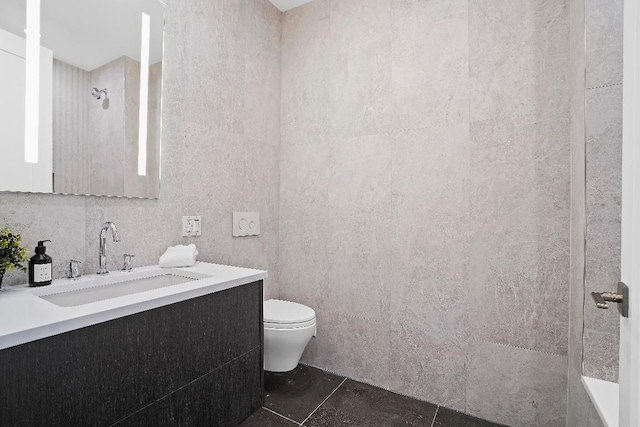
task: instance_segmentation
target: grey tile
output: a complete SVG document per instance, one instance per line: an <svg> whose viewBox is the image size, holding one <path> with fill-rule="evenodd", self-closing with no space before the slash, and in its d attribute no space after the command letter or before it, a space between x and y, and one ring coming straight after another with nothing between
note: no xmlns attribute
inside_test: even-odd
<svg viewBox="0 0 640 427"><path fill-rule="evenodd" d="M469 69L468 4L467 0L446 1L393 0L391 9L392 31L391 67L392 81L391 99L392 107L392 130L411 129L469 122ZM444 44L448 49L441 49Z"/></svg>
<svg viewBox="0 0 640 427"><path fill-rule="evenodd" d="M261 53L246 63L245 70L246 75L245 80L246 87L244 105L244 135L250 138L265 141L273 145L278 145L280 141L280 122L281 88L280 58L278 54L268 53Z"/></svg>
<svg viewBox="0 0 640 427"><path fill-rule="evenodd" d="M587 0L586 5L586 87L593 87L621 83L623 71L623 16L624 2L620 0Z"/></svg>
<svg viewBox="0 0 640 427"><path fill-rule="evenodd" d="M328 250L326 237L329 233L327 212L328 196L327 187L330 158L329 146L324 144L309 144L300 146L283 146L281 154L280 183L279 255L279 259L296 261L283 263L280 267L280 297L308 305L313 308L319 307L321 300L321 290L325 285L328 275L328 263L318 261L318 254L326 254Z"/></svg>
<svg viewBox="0 0 640 427"><path fill-rule="evenodd" d="M484 420L459 412L443 407L439 407L435 420L432 427L496 427L501 425L494 423Z"/></svg>
<svg viewBox="0 0 640 427"><path fill-rule="evenodd" d="M554 355L486 342L474 342L471 351L467 383L467 413L488 420L509 425L528 426L565 426L566 409L567 357Z"/></svg>
<svg viewBox="0 0 640 427"><path fill-rule="evenodd" d="M622 101L623 97L622 86L609 87L587 90L586 95L586 157L587 209L588 221L595 220L615 222L620 222L622 171Z"/></svg>
<svg viewBox="0 0 640 427"><path fill-rule="evenodd" d="M329 38L330 27L329 14L329 0L317 0L283 13L282 24L281 60L282 78L281 109L282 145L298 145L321 142L326 143L329 139L329 82L329 67L327 59L330 51Z"/></svg>
<svg viewBox="0 0 640 427"><path fill-rule="evenodd" d="M298 426L299 424L291 421L283 417L263 408L261 408L239 425L239 427L289 427Z"/></svg>
<svg viewBox="0 0 640 427"><path fill-rule="evenodd" d="M245 10L246 16L246 52L245 61L247 62L259 55L265 52L279 52L282 32L282 25L281 20L282 14L269 0L251 0ZM280 55L274 55L276 58Z"/></svg>
<svg viewBox="0 0 640 427"><path fill-rule="evenodd" d="M303 362L333 372L338 372L351 378L378 385L386 388L390 379L390 328L386 322L376 321L317 309L316 313L317 327L317 336L310 341L302 357Z"/></svg>
<svg viewBox="0 0 640 427"><path fill-rule="evenodd" d="M382 39L387 40L390 32L391 10L392 0L363 1L359 0L330 0L330 35L332 48L336 50L345 50Z"/></svg>
<svg viewBox="0 0 640 427"><path fill-rule="evenodd" d="M339 376L327 373L312 367L300 364L295 370L285 373L279 373L265 372L265 399L264 406L297 422L302 422L338 387L344 378Z"/></svg>
<svg viewBox="0 0 640 427"><path fill-rule="evenodd" d="M304 424L311 427L345 425L356 426L421 426L430 425L434 417L437 408L435 405L395 394L369 385L347 380Z"/></svg>
<svg viewBox="0 0 640 427"><path fill-rule="evenodd" d="M328 279L321 291L323 307L334 312L378 320L384 317L388 311L389 275L391 268L388 247L391 230L391 146L386 134L373 136L338 140L331 145L331 158L328 176L328 203L326 207L328 215L328 228L326 261L328 265ZM366 287L369 291L363 294L361 290ZM355 298L360 303L353 305Z"/></svg>
<svg viewBox="0 0 640 427"><path fill-rule="evenodd" d="M614 86L587 90L586 103L587 136L586 145L586 239L585 262L585 291L588 297L585 301L584 314L585 335L584 340L584 369L590 376L615 381L617 377L617 359L619 319L615 310L608 312L596 309L589 292L613 291L620 277L622 154L622 86Z"/></svg>
<svg viewBox="0 0 640 427"><path fill-rule="evenodd" d="M612 331L605 331L589 329L585 329L583 333L582 343L583 349L583 368L582 373L586 376L613 382L618 382L619 360L619 331L617 327ZM611 316L619 319L619 315L616 309L613 307L607 311L612 311ZM601 313L595 313L585 310L585 315L587 313L595 318ZM593 304L590 294L585 302L587 304ZM596 310L598 311L607 313L606 310Z"/></svg>
<svg viewBox="0 0 640 427"><path fill-rule="evenodd" d="M389 52L389 44L387 40L377 40L361 46L350 48L346 51L333 52L329 60L330 66L330 101L329 105L331 130L331 137L337 139L380 134L388 132L390 122L391 62Z"/></svg>
<svg viewBox="0 0 640 427"><path fill-rule="evenodd" d="M390 390L425 401L462 411L466 411L466 381L469 362L470 346L467 337L450 335L438 329L414 329L395 325L391 330L390 361Z"/></svg>
<svg viewBox="0 0 640 427"><path fill-rule="evenodd" d="M537 0L533 1L525 0L471 0L469 21L471 96L470 121L475 121L526 114L546 115L565 114L569 111L570 95L568 82L569 46L568 3L564 0L553 1Z"/></svg>
<svg viewBox="0 0 640 427"><path fill-rule="evenodd" d="M393 172L392 179L393 199L392 232L390 240L391 262L394 267L390 275L395 288L391 294L390 307L393 319L408 327L443 332L454 336L464 334L468 324L468 271L470 240L470 192L469 188L470 158L470 149L468 125L452 126L401 132L393 136Z"/></svg>
<svg viewBox="0 0 640 427"><path fill-rule="evenodd" d="M471 176L471 213L470 218L472 230L469 270L469 284L470 299L477 303L470 307L473 319L472 329L474 336L486 340L559 354L567 354L567 326L568 315L565 308L569 297L566 285L569 269L569 227L570 205L568 123L566 119L540 121L532 117L515 118L474 123L471 129L472 151Z"/></svg>

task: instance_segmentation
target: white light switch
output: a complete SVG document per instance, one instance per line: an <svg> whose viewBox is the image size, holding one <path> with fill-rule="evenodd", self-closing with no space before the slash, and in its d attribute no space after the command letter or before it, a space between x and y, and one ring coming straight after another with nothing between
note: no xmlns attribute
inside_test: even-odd
<svg viewBox="0 0 640 427"><path fill-rule="evenodd" d="M233 216L232 235L235 237L258 235L260 234L259 212L233 212Z"/></svg>
<svg viewBox="0 0 640 427"><path fill-rule="evenodd" d="M201 216L182 216L182 236L184 237L201 236Z"/></svg>

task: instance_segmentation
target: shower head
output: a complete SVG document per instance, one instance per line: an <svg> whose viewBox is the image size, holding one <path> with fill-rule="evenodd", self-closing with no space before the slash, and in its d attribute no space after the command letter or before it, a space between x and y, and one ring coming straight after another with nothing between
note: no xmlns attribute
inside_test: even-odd
<svg viewBox="0 0 640 427"><path fill-rule="evenodd" d="M106 98L107 95L107 88L100 90L96 87L93 87L92 90L92 95L95 99L100 100L102 97L103 92Z"/></svg>

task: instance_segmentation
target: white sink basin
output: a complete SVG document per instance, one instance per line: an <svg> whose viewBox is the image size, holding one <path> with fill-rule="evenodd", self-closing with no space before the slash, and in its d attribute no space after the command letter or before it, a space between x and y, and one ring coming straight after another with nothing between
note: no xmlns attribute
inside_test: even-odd
<svg viewBox="0 0 640 427"><path fill-rule="evenodd" d="M204 274L171 269L158 270L141 272L116 272L104 276L83 278L54 286L33 289L30 293L61 307L69 307L78 306L146 291L167 287L212 277Z"/></svg>

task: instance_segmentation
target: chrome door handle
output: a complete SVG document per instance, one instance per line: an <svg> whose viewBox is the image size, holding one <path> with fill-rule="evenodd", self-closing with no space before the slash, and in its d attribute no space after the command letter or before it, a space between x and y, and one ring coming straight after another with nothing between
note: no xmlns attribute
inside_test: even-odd
<svg viewBox="0 0 640 427"><path fill-rule="evenodd" d="M617 303L618 310L623 317L628 317L628 304L629 296L628 298L629 289L627 285L622 282L618 282L617 289L617 293L607 292L591 292L591 295L599 309L608 309L609 307L607 303L612 302Z"/></svg>

